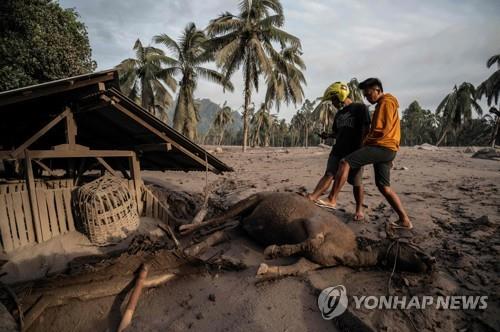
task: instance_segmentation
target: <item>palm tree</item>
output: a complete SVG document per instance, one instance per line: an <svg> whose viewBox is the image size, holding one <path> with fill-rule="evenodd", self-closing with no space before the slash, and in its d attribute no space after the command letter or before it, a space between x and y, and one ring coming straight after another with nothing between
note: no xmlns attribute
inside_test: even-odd
<svg viewBox="0 0 500 332"><path fill-rule="evenodd" d="M313 112L313 117L321 127L321 131L327 132L333 124L334 119L337 109L333 105L331 101L321 101L316 107ZM321 139L320 142L324 142ZM320 97L316 100L321 99Z"/></svg>
<svg viewBox="0 0 500 332"><path fill-rule="evenodd" d="M283 101L288 105L292 103L296 105L302 102L304 95L302 85L306 85L306 81L302 72L306 67L301 57L302 52L298 46L283 47L279 53L271 49L271 57L273 65L272 73L267 79L267 89L265 99L270 109L274 102L278 112L281 104Z"/></svg>
<svg viewBox="0 0 500 332"><path fill-rule="evenodd" d="M175 129L191 139L195 139L198 120L197 111L194 100L194 94L197 84L198 78L202 77L210 81L221 85L226 89L233 91L233 87L230 81L224 78L222 74L214 70L200 66L214 60L212 53L207 50L207 38L203 31L197 29L194 23L189 23L185 28L179 42L177 42L165 34L158 35L154 37L154 41L165 46L173 55L171 65L164 70L171 75L181 75L179 95L178 96L174 114L173 125Z"/></svg>
<svg viewBox="0 0 500 332"><path fill-rule="evenodd" d="M352 78L347 84L349 88L350 92L349 98L354 102L358 102L362 103L363 101L363 95L361 90L359 87L359 83L357 79L356 78Z"/></svg>
<svg viewBox="0 0 500 332"><path fill-rule="evenodd" d="M138 38L133 47L136 53L136 58L130 58L123 60L117 67L120 75L120 86L123 93L133 100L141 104L143 108L156 115L166 114L165 110L172 104L173 98L169 90L175 91L177 84L170 72L163 69L163 65L169 65L174 61L164 54L162 50L150 46L144 47Z"/></svg>
<svg viewBox="0 0 500 332"><path fill-rule="evenodd" d="M216 128L219 136L218 143L216 144L221 145L227 125L232 123L233 121L232 112L231 108L228 106L226 101L222 106L216 114L213 123L213 127Z"/></svg>
<svg viewBox="0 0 500 332"><path fill-rule="evenodd" d="M248 122L249 116L248 111L252 95L252 89L258 90L259 78L262 74L267 78L272 75L273 67L270 56L275 53L272 42L282 45L291 45L300 48L300 42L298 38L280 29L284 24L283 8L279 0L242 0L239 4L240 13L236 15L226 12L217 18L210 21L207 31L211 39L213 49L216 53L217 64L223 71L226 82L243 65L244 93L243 132L243 151L246 150L248 135Z"/></svg>
<svg viewBox="0 0 500 332"><path fill-rule="evenodd" d="M488 59L487 64L488 68L492 67L496 62L497 66L497 70L486 80L478 86L477 91L477 96L479 99L483 97L483 95L487 98L487 102L488 106L492 106L492 104L498 105L498 101L500 93L500 54L492 56ZM499 106L490 108L490 113L495 114L495 124L493 128L491 138L490 145L494 148L498 134L500 125L500 119Z"/></svg>
<svg viewBox="0 0 500 332"><path fill-rule="evenodd" d="M270 129L272 120L269 110L267 109L267 105L264 101L261 105L259 109L252 117L250 122L251 128L251 146L260 146L262 142L266 140L266 132ZM262 139L264 136L264 140Z"/></svg>
<svg viewBox="0 0 500 332"><path fill-rule="evenodd" d="M440 115L442 113L443 120L441 138L437 141L436 145L440 145L450 130L458 130L462 126L464 122L469 121L472 117L472 110L474 109L478 115L482 115L482 110L476 100L476 92L474 87L471 83L465 82L458 87L454 86L452 92L447 95L438 106L436 110L436 115Z"/></svg>

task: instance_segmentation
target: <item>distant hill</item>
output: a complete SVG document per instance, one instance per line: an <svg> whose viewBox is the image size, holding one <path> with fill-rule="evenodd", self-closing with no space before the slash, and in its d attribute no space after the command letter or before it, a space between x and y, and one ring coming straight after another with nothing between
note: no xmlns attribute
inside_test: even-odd
<svg viewBox="0 0 500 332"><path fill-rule="evenodd" d="M196 101L200 102L200 121L198 124L198 133L199 137L203 137L209 130L214 118L216 113L220 110L220 106L207 98L202 99L197 99ZM234 111L233 114L233 123L228 127L227 131L235 133L241 129L243 124L242 117L238 112ZM168 117L168 124L171 125L173 120L175 105L167 111Z"/></svg>

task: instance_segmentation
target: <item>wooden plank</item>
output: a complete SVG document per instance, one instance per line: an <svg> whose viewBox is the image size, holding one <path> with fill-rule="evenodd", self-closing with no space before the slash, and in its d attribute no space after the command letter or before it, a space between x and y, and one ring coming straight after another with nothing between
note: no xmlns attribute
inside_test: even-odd
<svg viewBox="0 0 500 332"><path fill-rule="evenodd" d="M63 191L67 189L60 189L54 191L55 202L56 206L58 225L59 223L59 229L61 234L68 232L68 229L66 220L66 216L63 198Z"/></svg>
<svg viewBox="0 0 500 332"><path fill-rule="evenodd" d="M71 196L71 190L64 190L63 193L64 203L66 214L68 231L74 231L75 229L74 220L72 211Z"/></svg>
<svg viewBox="0 0 500 332"><path fill-rule="evenodd" d="M47 166L42 162L38 160L34 159L33 162L34 162L44 170L51 176L54 176L54 172Z"/></svg>
<svg viewBox="0 0 500 332"><path fill-rule="evenodd" d="M114 176L119 177L117 173L115 171L103 158L99 157L96 158L99 163L104 166L104 168Z"/></svg>
<svg viewBox="0 0 500 332"><path fill-rule="evenodd" d="M6 201L5 199L7 194L1 194L0 197L0 233L2 237L2 241L4 250L8 252L14 249L14 245L10 230L9 217L8 219Z"/></svg>
<svg viewBox="0 0 500 332"><path fill-rule="evenodd" d="M22 191L24 192L21 192L22 197L24 214L26 221L26 225L28 241L29 243L33 243L36 242L36 239L33 226L33 222L30 205L29 196L28 192L26 191Z"/></svg>
<svg viewBox="0 0 500 332"><path fill-rule="evenodd" d="M20 246L24 246L24 245L28 244L27 231L26 229L25 218L23 211L22 204L22 197L21 192L17 192L12 194L14 210L16 222L16 226L17 226L20 244Z"/></svg>
<svg viewBox="0 0 500 332"><path fill-rule="evenodd" d="M160 212L161 208L157 201L155 200L157 199L154 199L155 209L154 215L155 213L155 218L159 219L160 217Z"/></svg>
<svg viewBox="0 0 500 332"><path fill-rule="evenodd" d="M142 184L140 170L140 165L137 157L135 153L133 153L133 156L129 158L130 169L131 175L134 185L134 189L136 202L139 216L140 216L143 209L141 197L141 186Z"/></svg>
<svg viewBox="0 0 500 332"><path fill-rule="evenodd" d="M152 211L153 211L152 207L153 199L152 201L152 197L148 192L146 195L146 214L144 214L148 217L152 217Z"/></svg>
<svg viewBox="0 0 500 332"><path fill-rule="evenodd" d="M51 237L54 237L60 234L58 220L56 212L55 199L54 194L55 190L47 190L46 192L47 206L48 210L49 220L51 231Z"/></svg>
<svg viewBox="0 0 500 332"><path fill-rule="evenodd" d="M61 150L31 150L30 153L31 158L41 159L48 158L86 158L109 157L130 157L134 155L134 151L118 150L67 150L69 151ZM24 155L22 154L18 157L23 159Z"/></svg>
<svg viewBox="0 0 500 332"><path fill-rule="evenodd" d="M12 198L12 194L8 194L5 196L6 200L7 210L10 228L13 242L14 248L18 248L20 245L19 237L17 231L13 202Z"/></svg>
<svg viewBox="0 0 500 332"><path fill-rule="evenodd" d="M46 241L51 238L50 226L49 221L49 217L47 209L47 203L46 194L47 190L41 189L36 189L36 197L38 206L40 222L41 234L41 240L36 240L39 242Z"/></svg>
<svg viewBox="0 0 500 332"><path fill-rule="evenodd" d="M30 201L30 208L34 226L35 228L36 242L41 243L43 238L41 228L41 216L40 218L36 190L36 186L32 166L30 154L27 149L25 152L25 157L26 183Z"/></svg>

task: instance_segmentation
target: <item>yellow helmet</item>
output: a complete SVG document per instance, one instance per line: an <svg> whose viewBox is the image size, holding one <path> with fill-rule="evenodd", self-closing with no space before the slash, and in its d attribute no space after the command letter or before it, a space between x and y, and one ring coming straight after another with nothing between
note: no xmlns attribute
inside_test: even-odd
<svg viewBox="0 0 500 332"><path fill-rule="evenodd" d="M349 95L350 92L348 87L346 83L340 82L336 82L332 84L325 90L322 100L322 101L331 100L335 95L341 103L343 103Z"/></svg>

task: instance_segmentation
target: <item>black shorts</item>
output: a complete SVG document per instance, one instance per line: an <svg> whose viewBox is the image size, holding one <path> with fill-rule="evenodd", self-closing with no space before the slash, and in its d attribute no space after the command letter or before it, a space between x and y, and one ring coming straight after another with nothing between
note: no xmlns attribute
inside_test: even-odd
<svg viewBox="0 0 500 332"><path fill-rule="evenodd" d="M374 164L375 182L377 186L390 186L390 171L392 167L392 162L396 155L396 151L384 147L374 146L365 146L343 158L350 166L353 169L358 169L367 164Z"/></svg>
<svg viewBox="0 0 500 332"><path fill-rule="evenodd" d="M327 175L335 177L337 172L340 161L342 157L333 155L333 150L329 156L325 173ZM348 179L348 183L354 186L361 186L362 182L363 168L361 167L356 169L352 168L349 172Z"/></svg>

